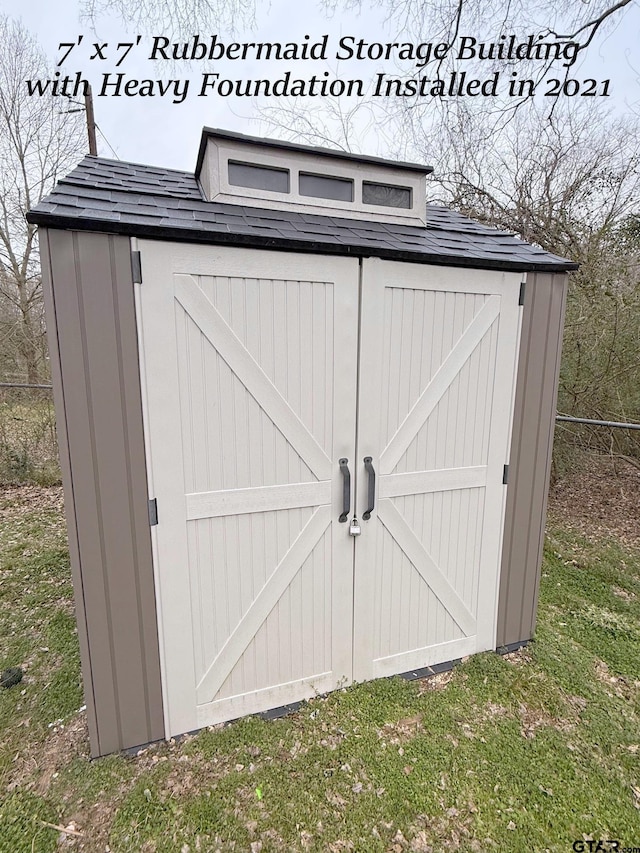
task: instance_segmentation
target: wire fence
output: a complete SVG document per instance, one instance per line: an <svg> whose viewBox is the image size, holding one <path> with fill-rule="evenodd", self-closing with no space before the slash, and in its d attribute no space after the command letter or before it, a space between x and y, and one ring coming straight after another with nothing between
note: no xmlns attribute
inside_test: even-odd
<svg viewBox="0 0 640 853"><path fill-rule="evenodd" d="M31 389L47 389L52 390L53 385L47 384L38 384L18 383L0 382L0 388L8 388Z"/></svg>
<svg viewBox="0 0 640 853"><path fill-rule="evenodd" d="M590 425L603 426L613 428L621 428L635 430L640 430L640 424L602 420L583 418L557 414L556 417L556 421Z"/></svg>

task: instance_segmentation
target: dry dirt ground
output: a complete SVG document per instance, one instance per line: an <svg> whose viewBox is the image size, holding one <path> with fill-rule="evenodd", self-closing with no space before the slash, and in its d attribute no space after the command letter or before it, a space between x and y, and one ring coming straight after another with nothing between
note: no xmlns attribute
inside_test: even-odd
<svg viewBox="0 0 640 853"><path fill-rule="evenodd" d="M624 544L633 547L640 547L640 469L622 460L616 459L615 464L609 457L590 455L581 460L579 470L554 485L550 491L548 509L548 524L560 524L574 528L587 538L591 540L614 536Z"/></svg>

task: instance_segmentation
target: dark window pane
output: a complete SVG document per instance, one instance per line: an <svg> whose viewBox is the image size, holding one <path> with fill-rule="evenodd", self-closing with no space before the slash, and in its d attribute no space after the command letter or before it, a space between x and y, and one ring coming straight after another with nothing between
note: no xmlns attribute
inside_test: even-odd
<svg viewBox="0 0 640 853"><path fill-rule="evenodd" d="M299 178L299 191L301 195L312 197L351 202L353 201L353 181L348 179L324 176L306 173L300 173Z"/></svg>
<svg viewBox="0 0 640 853"><path fill-rule="evenodd" d="M284 193L289 193L289 170L255 165L239 162L229 161L228 176L229 184L238 186Z"/></svg>
<svg viewBox="0 0 640 853"><path fill-rule="evenodd" d="M363 203L368 204L392 207L410 209L412 197L411 188L385 184L369 182L363 182Z"/></svg>

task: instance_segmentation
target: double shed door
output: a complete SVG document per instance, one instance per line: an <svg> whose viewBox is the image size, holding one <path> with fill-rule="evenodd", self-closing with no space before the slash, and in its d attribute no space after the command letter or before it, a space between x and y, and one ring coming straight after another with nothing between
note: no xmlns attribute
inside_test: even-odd
<svg viewBox="0 0 640 853"><path fill-rule="evenodd" d="M150 496L157 499L158 523L152 531L167 736L283 705L360 680L411 670L494 646L504 496L503 467L507 461L519 326L517 275L427 267L394 262L140 241L144 282L137 291L142 383ZM342 458L349 459L351 515L359 517L362 535L353 538L339 518L343 510ZM362 460L370 455L375 477L375 508L366 522L370 475Z"/></svg>

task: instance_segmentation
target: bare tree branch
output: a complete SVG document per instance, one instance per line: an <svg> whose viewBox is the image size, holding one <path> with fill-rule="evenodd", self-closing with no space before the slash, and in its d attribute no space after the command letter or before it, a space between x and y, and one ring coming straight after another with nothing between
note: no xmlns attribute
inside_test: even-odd
<svg viewBox="0 0 640 853"><path fill-rule="evenodd" d="M142 0L133 4L125 0L82 0L80 4L81 18L94 27L102 14L116 13L124 22L133 24L140 32L153 33L161 32L177 37L207 31L213 33L221 31L229 33L252 27L255 23L256 0L183 0Z"/></svg>
<svg viewBox="0 0 640 853"><path fill-rule="evenodd" d="M587 40L581 44L580 49L588 47L599 29L604 23L621 9L630 4L634 0L620 0L620 2L605 8L598 16L578 27L571 33L562 35L550 30L547 32L560 40L566 41L570 40L575 41L583 32L588 32Z"/></svg>

